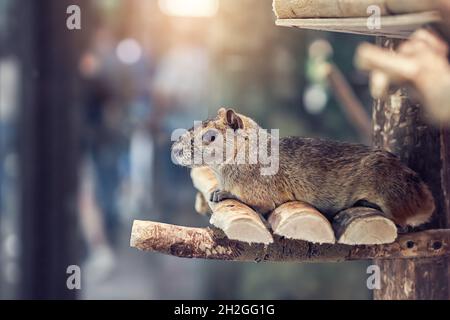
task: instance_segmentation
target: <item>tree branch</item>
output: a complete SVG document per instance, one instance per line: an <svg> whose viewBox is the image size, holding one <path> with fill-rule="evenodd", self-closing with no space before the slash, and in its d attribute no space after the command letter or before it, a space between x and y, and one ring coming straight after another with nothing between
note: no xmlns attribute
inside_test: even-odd
<svg viewBox="0 0 450 320"><path fill-rule="evenodd" d="M350 85L345 77L337 66L330 63L328 66L328 72L327 77L328 83L332 89L334 94L346 116L348 119L354 126L363 140L367 142L371 139L372 131L371 120L368 113L365 110L363 105L352 89Z"/></svg>
<svg viewBox="0 0 450 320"><path fill-rule="evenodd" d="M161 253L179 257L241 261L323 262L332 262L356 260L381 259L430 258L450 255L450 229L438 230L431 230L420 232L400 235L394 243L382 245L366 246L353 246L338 244L324 244L320 245L298 240L289 240L275 236L275 242L269 245L257 244L248 244L226 238L223 232L217 229L205 228L192 228L147 221L140 221L136 220L133 225L131 237L130 246L142 250Z"/></svg>

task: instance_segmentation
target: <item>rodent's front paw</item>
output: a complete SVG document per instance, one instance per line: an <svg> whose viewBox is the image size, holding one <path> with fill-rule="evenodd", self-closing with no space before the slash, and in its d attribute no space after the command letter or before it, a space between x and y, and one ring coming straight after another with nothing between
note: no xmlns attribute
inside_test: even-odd
<svg viewBox="0 0 450 320"><path fill-rule="evenodd" d="M218 189L210 193L210 198L209 200L216 203L227 199L236 199L236 197L230 193L226 191L223 191L219 189Z"/></svg>
<svg viewBox="0 0 450 320"><path fill-rule="evenodd" d="M218 189L216 190L214 190L210 195L210 199L208 199L212 202L216 202L214 203L220 202L222 197L221 195L222 191Z"/></svg>

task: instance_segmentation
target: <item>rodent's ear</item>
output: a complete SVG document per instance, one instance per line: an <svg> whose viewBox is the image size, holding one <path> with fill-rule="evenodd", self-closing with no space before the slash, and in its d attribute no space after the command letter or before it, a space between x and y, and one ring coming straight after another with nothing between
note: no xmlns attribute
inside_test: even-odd
<svg viewBox="0 0 450 320"><path fill-rule="evenodd" d="M226 112L226 119L228 126L230 126L233 130L244 129L244 125L242 119L237 115L233 109L228 109Z"/></svg>

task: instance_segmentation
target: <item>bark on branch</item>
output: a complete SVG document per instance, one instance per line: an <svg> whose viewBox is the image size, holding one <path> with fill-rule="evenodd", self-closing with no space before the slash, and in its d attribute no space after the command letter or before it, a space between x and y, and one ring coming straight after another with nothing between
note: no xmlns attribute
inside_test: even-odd
<svg viewBox="0 0 450 320"><path fill-rule="evenodd" d="M244 261L323 262L334 262L356 260L383 259L429 258L449 256L450 252L450 229L432 230L402 235L393 243L389 244L368 246L352 246L340 244L315 244L298 240L289 240L275 235L275 242L269 245L257 244L248 244L226 238L223 232L217 229L205 228L192 228L147 221L136 221L133 225L130 246L142 250L161 253L184 258L193 258Z"/></svg>

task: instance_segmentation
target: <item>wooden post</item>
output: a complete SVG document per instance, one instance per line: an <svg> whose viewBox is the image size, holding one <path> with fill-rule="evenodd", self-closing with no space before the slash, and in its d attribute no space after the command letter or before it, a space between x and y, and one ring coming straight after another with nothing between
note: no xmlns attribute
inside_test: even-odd
<svg viewBox="0 0 450 320"><path fill-rule="evenodd" d="M76 218L76 203L78 156L77 123L78 113L77 96L78 53L81 48L81 32L66 29L66 11L68 6L75 3L84 8L89 8L84 0L71 1L67 0L59 1L44 0L46 1L25 1L17 12L17 20L24 23L20 39L22 46L19 56L22 64L22 94L19 137L19 154L21 198L20 206L21 244L21 273L19 299L76 299L77 290L68 290L66 283L68 275L66 272L69 265L78 264L77 253L78 236Z"/></svg>
<svg viewBox="0 0 450 320"><path fill-rule="evenodd" d="M449 185L450 181L450 135L448 131L431 126L427 124L423 113L424 109L418 104L413 102L408 95L404 87L391 94L384 100L375 100L373 115L374 128L373 137L374 145L392 152L400 157L403 161L420 175L430 187L435 198L437 208L434 218L427 227L440 228L445 228L449 227L450 211ZM422 258L414 259L373 260L381 268L381 289L374 291L374 299L449 299L449 258ZM397 40L383 38L378 40L378 44L383 47L395 48L399 44ZM414 246L414 242L409 245Z"/></svg>

